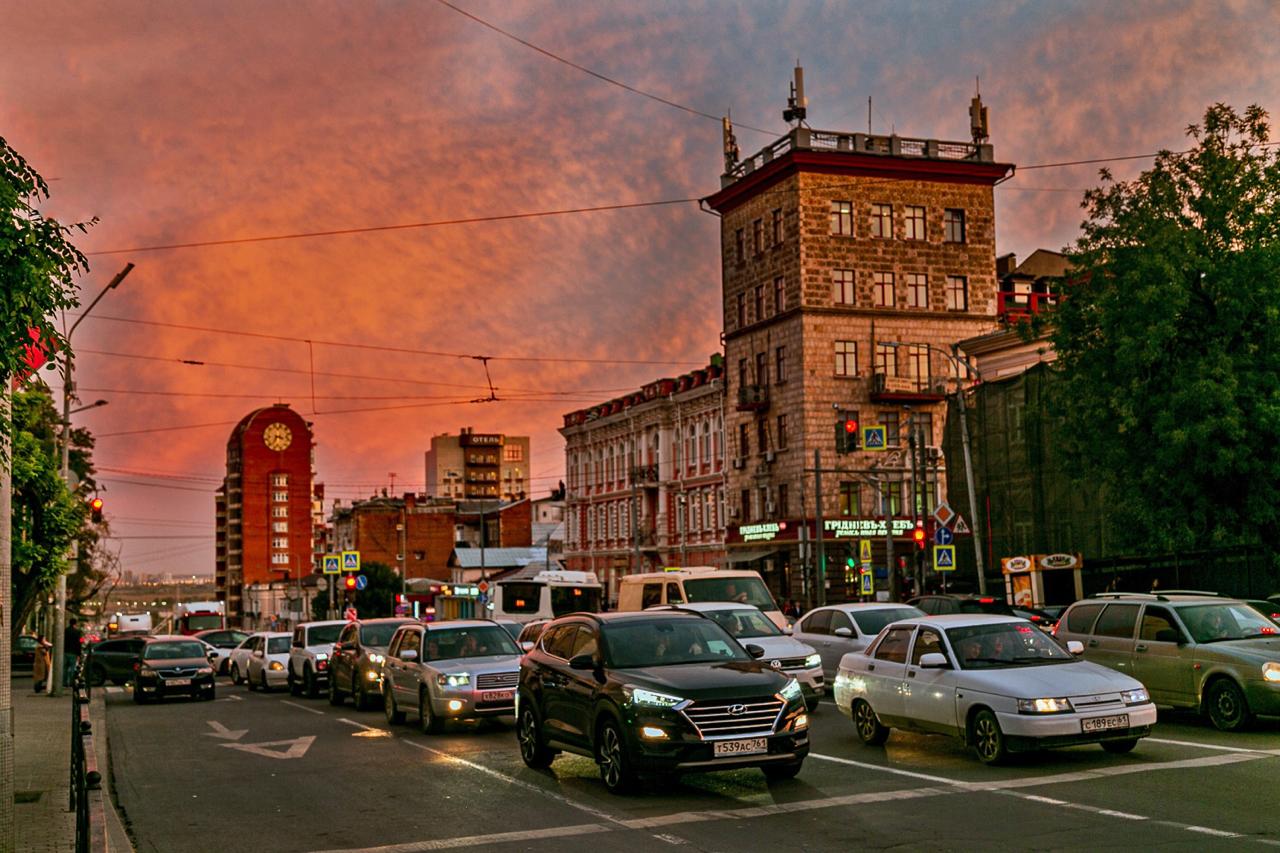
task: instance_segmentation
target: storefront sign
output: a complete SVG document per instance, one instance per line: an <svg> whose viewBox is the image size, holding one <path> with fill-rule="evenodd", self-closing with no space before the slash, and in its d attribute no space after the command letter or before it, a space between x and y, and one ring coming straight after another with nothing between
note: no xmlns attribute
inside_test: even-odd
<svg viewBox="0 0 1280 853"><path fill-rule="evenodd" d="M1030 570L1032 563L1030 558L1023 556L1002 558L1001 562L1004 573L1015 573L1026 572Z"/></svg>
<svg viewBox="0 0 1280 853"><path fill-rule="evenodd" d="M748 525L739 525L738 532L743 542L752 542L771 541L788 528L786 522L770 522Z"/></svg>
<svg viewBox="0 0 1280 853"><path fill-rule="evenodd" d="M459 436L459 446L501 446L503 443L503 436L499 434L464 434Z"/></svg>
<svg viewBox="0 0 1280 853"><path fill-rule="evenodd" d="M1079 567L1080 559L1078 555L1062 553L1057 554L1045 555L1038 556L1037 560L1039 567L1043 569L1066 569Z"/></svg>
<svg viewBox="0 0 1280 853"><path fill-rule="evenodd" d="M824 521L824 534L836 538L871 537L883 537L887 535L887 522L882 519L829 519ZM895 519L893 521L893 531L895 536L904 535L914 527L910 519Z"/></svg>

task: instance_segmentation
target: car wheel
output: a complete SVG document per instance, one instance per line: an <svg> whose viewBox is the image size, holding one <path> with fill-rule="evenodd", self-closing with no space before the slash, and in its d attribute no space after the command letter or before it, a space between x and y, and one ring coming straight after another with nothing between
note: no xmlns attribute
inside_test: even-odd
<svg viewBox="0 0 1280 853"><path fill-rule="evenodd" d="M243 682L239 668L237 664L232 664L230 667L230 675L234 685L241 685Z"/></svg>
<svg viewBox="0 0 1280 853"><path fill-rule="evenodd" d="M304 670L303 691L308 698L316 698L319 693L318 683L313 670L309 666Z"/></svg>
<svg viewBox="0 0 1280 853"><path fill-rule="evenodd" d="M1122 754L1130 752L1138 745L1138 738L1132 738L1130 739L1104 741L1100 744L1104 750L1113 754Z"/></svg>
<svg viewBox="0 0 1280 853"><path fill-rule="evenodd" d="M806 708L808 713L812 714L818 709L820 701L817 697L806 700Z"/></svg>
<svg viewBox="0 0 1280 853"><path fill-rule="evenodd" d="M521 757L526 766L535 769L543 769L550 766L555 754L543 744L540 724L533 708L525 701L521 710L517 726L517 739L519 744Z"/></svg>
<svg viewBox="0 0 1280 853"><path fill-rule="evenodd" d="M290 665L288 669L287 680L289 693L294 696L300 696L302 691L301 683L294 677L292 666Z"/></svg>
<svg viewBox="0 0 1280 853"><path fill-rule="evenodd" d="M397 708L392 690L389 685L382 690L384 710L388 724L400 724L404 722L405 717L405 713Z"/></svg>
<svg viewBox="0 0 1280 853"><path fill-rule="evenodd" d="M95 664L91 669L89 675L89 684L95 687L104 685L107 680L107 674L105 668L99 664Z"/></svg>
<svg viewBox="0 0 1280 853"><path fill-rule="evenodd" d="M434 714L427 689L424 685L419 691L419 727L423 734L433 735L441 733L443 727L443 720Z"/></svg>
<svg viewBox="0 0 1280 853"><path fill-rule="evenodd" d="M801 760L789 763L781 764L767 765L761 768L764 774L769 781L783 781L793 779L800 771L804 762Z"/></svg>
<svg viewBox="0 0 1280 853"><path fill-rule="evenodd" d="M215 699L216 693L216 687L211 686L206 690L201 692L200 697L201 701L211 701Z"/></svg>
<svg viewBox="0 0 1280 853"><path fill-rule="evenodd" d="M869 704L864 700L855 700L852 710L852 715L857 735L863 744L870 746L882 746L887 740L891 730L882 724Z"/></svg>
<svg viewBox="0 0 1280 853"><path fill-rule="evenodd" d="M628 793L635 788L636 776L631 766L623 737L617 723L610 719L606 719L601 726L596 752L601 777L606 787L611 793L620 794Z"/></svg>
<svg viewBox="0 0 1280 853"><path fill-rule="evenodd" d="M147 698L135 682L133 693L133 701L137 704L145 704Z"/></svg>
<svg viewBox="0 0 1280 853"><path fill-rule="evenodd" d="M270 692L271 689L266 674L266 668L264 667L260 672L260 680L259 687L263 693Z"/></svg>
<svg viewBox="0 0 1280 853"><path fill-rule="evenodd" d="M1213 683L1207 692L1204 701L1207 714L1213 725L1221 731L1238 731L1247 727L1252 721L1252 715L1243 692L1233 681L1224 678Z"/></svg>
<svg viewBox="0 0 1280 853"><path fill-rule="evenodd" d="M331 706L341 706L343 703L343 694L338 689L336 683L336 678L331 671L328 683L328 701Z"/></svg>
<svg viewBox="0 0 1280 853"><path fill-rule="evenodd" d="M976 714L971 723L970 730L970 740L978 757L984 764L995 765L1002 763L1008 756L1007 745L995 714L989 710L983 709Z"/></svg>
<svg viewBox="0 0 1280 853"><path fill-rule="evenodd" d="M352 697L356 710L365 711L368 707L368 699L363 680L359 678L359 673L358 671L353 674Z"/></svg>

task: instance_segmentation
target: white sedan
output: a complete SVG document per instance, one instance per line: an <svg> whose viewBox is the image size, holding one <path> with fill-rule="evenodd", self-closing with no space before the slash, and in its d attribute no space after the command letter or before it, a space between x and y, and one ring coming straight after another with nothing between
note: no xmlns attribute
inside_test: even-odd
<svg viewBox="0 0 1280 853"><path fill-rule="evenodd" d="M974 748L981 762L996 765L1012 752L1099 742L1110 753L1130 752L1156 721L1156 709L1142 684L1124 674L1074 657L1083 650L1075 641L1065 651L1054 640L1025 620L999 615L956 614L913 618L888 625L865 652L850 653L841 660L834 686L835 701L841 712L852 719L858 736L866 745L883 745L891 728L956 736Z"/></svg>

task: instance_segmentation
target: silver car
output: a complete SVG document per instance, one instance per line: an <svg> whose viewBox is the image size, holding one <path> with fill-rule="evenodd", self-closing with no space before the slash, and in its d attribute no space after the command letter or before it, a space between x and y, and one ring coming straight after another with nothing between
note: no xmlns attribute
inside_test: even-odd
<svg viewBox="0 0 1280 853"><path fill-rule="evenodd" d="M428 734L440 733L446 721L514 714L515 690L518 681L521 651L504 627L487 620L460 620L435 623L405 625L398 629L391 642L382 670L382 695L388 723L401 723L409 710L416 711L421 730Z"/></svg>
<svg viewBox="0 0 1280 853"><path fill-rule="evenodd" d="M828 684L833 681L842 658L848 653L863 650L874 640L884 626L892 622L926 615L922 611L909 605L877 602L853 602L816 608L803 616L793 629L793 636L798 640L813 647L820 656L823 674Z"/></svg>
<svg viewBox="0 0 1280 853"><path fill-rule="evenodd" d="M1195 709L1206 715L1216 728L1229 732L1247 727L1256 714L1280 715L1280 627L1254 608L1240 600L1206 594L1111 593L1076 602L1063 615L1055 634L1060 641L1080 641L1088 660L1128 674L1144 684L1156 704Z"/></svg>

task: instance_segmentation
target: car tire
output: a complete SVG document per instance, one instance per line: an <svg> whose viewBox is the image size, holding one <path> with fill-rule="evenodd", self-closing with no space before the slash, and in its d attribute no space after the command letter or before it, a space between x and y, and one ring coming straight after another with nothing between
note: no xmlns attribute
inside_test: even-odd
<svg viewBox="0 0 1280 853"><path fill-rule="evenodd" d="M233 684L238 685L244 683L237 663L230 666L230 674Z"/></svg>
<svg viewBox="0 0 1280 853"><path fill-rule="evenodd" d="M1109 753L1116 754L1123 754L1131 752L1137 746L1138 742L1138 738L1129 738L1131 739L1103 741L1101 744L1102 748Z"/></svg>
<svg viewBox="0 0 1280 853"><path fill-rule="evenodd" d="M213 701L216 696L216 688L212 686L208 690L202 691L199 697L201 701Z"/></svg>
<svg viewBox="0 0 1280 853"><path fill-rule="evenodd" d="M851 713L856 732L859 739L865 746L882 746L887 740L891 730L882 724L869 704L865 700L859 699L854 702Z"/></svg>
<svg viewBox="0 0 1280 853"><path fill-rule="evenodd" d="M293 696L300 696L302 692L301 682L294 677L292 666L290 665L288 669L287 682L289 693Z"/></svg>
<svg viewBox="0 0 1280 853"><path fill-rule="evenodd" d="M1235 682L1225 678L1213 682L1205 693L1204 704L1205 711L1210 721L1218 730L1232 732L1243 730L1251 724L1253 717L1243 693Z"/></svg>
<svg viewBox="0 0 1280 853"><path fill-rule="evenodd" d="M803 760L798 760L791 763L767 765L761 768L768 781L784 781L792 779L799 773L803 765Z"/></svg>
<svg viewBox="0 0 1280 853"><path fill-rule="evenodd" d="M354 705L356 710L363 711L368 709L369 705L369 701L363 680L359 678L359 671L353 672L352 696Z"/></svg>
<svg viewBox="0 0 1280 853"><path fill-rule="evenodd" d="M821 701L815 697L814 698L806 700L806 711L811 714L816 712Z"/></svg>
<svg viewBox="0 0 1280 853"><path fill-rule="evenodd" d="M393 693L390 687L388 686L383 688L382 694L385 716L389 725L402 724L405 719L405 713L397 708Z"/></svg>
<svg viewBox="0 0 1280 853"><path fill-rule="evenodd" d="M998 765L1004 762L1008 756L1007 743L995 714L987 709L981 709L974 716L970 725L970 742L981 762L988 765Z"/></svg>
<svg viewBox="0 0 1280 853"><path fill-rule="evenodd" d="M627 794L635 789L637 778L630 761L624 737L618 724L611 718L607 718L600 724L596 747L596 757L602 781L610 792L616 794Z"/></svg>
<svg viewBox="0 0 1280 853"><path fill-rule="evenodd" d="M419 727L422 733L428 735L437 735L443 730L443 720L433 713L427 688L423 685L419 690Z"/></svg>
<svg viewBox="0 0 1280 853"><path fill-rule="evenodd" d="M95 687L103 686L108 681L106 670L99 664L94 664L90 670L88 679L90 686Z"/></svg>
<svg viewBox="0 0 1280 853"><path fill-rule="evenodd" d="M137 704L141 705L147 703L147 698L135 682L133 693L133 701Z"/></svg>
<svg viewBox="0 0 1280 853"><path fill-rule="evenodd" d="M544 745L540 721L529 700L522 700L520 714L517 722L517 739L522 760L525 765L533 769L544 769L551 765L555 753Z"/></svg>
<svg viewBox="0 0 1280 853"><path fill-rule="evenodd" d="M342 706L344 701L343 694L337 689L336 678L331 671L328 683L328 701L331 706Z"/></svg>
<svg viewBox="0 0 1280 853"><path fill-rule="evenodd" d="M272 691L266 675L266 668L264 667L260 672L260 681L259 686L261 691L265 693Z"/></svg>
<svg viewBox="0 0 1280 853"><path fill-rule="evenodd" d="M314 672L309 665L304 669L303 689L304 695L310 698L316 698L319 694L319 689L317 680Z"/></svg>

